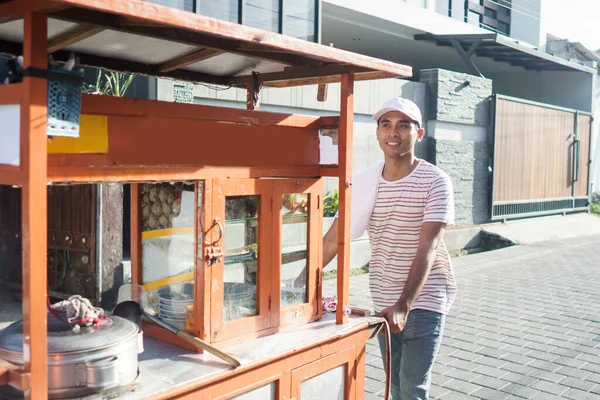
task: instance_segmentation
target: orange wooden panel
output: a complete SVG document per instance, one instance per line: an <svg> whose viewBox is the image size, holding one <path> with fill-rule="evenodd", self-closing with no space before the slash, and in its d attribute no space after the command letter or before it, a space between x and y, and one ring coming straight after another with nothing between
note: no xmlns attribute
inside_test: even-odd
<svg viewBox="0 0 600 400"><path fill-rule="evenodd" d="M81 183L94 182L111 182L120 181L139 182L199 180L225 177L238 179L272 177L315 177L320 175L318 166L280 167L171 167L109 166L97 168L87 167L58 166L67 163L77 157L70 157L66 159L59 155L49 155L49 163L54 164L48 168L48 182L77 182ZM85 159L89 161L90 157Z"/></svg>
<svg viewBox="0 0 600 400"><path fill-rule="evenodd" d="M22 97L23 97L24 85L21 83L13 83L15 84L6 85L0 84L0 105L17 104L21 103Z"/></svg>
<svg viewBox="0 0 600 400"><path fill-rule="evenodd" d="M32 379L29 389L25 393L25 398L46 398L48 386L47 369L47 317L46 313L47 291L47 176L46 148L47 90L47 83L44 79L25 77L23 83L23 98L21 112L20 158L23 175L22 202L22 260L23 282L23 332L24 364L25 370L31 373ZM24 68L32 67L42 69L47 69L47 15L39 13L27 12L24 19Z"/></svg>
<svg viewBox="0 0 600 400"><path fill-rule="evenodd" d="M108 120L109 128L109 152L105 155L81 155L67 154L49 158L51 166L90 167L99 168L118 165L127 166L235 166L245 167L286 166L316 166L319 162L318 136L317 129L308 130L304 128L238 125L198 120L150 116L144 117L118 116L110 115Z"/></svg>
<svg viewBox="0 0 600 400"><path fill-rule="evenodd" d="M47 0L13 0L11 1L0 3L0 21L5 22L23 17L28 12L39 11L56 9L61 7L61 5Z"/></svg>
<svg viewBox="0 0 600 400"><path fill-rule="evenodd" d="M352 74L346 74L342 76L341 91L341 99L339 137L339 200L337 270L337 289L338 305L336 313L336 320L338 324L346 323L348 317L344 313L345 308L349 306L350 251L350 217L351 195L352 163L353 126L354 104L354 80Z"/></svg>
<svg viewBox="0 0 600 400"><path fill-rule="evenodd" d="M245 180L237 180L215 179L213 183L213 217L218 217L223 226L225 225L225 205L226 197L233 196L259 195L258 228L258 239L257 288L256 293L257 311L256 315L225 322L223 318L224 280L224 258L211 267L211 334L210 338L213 343L231 339L228 343L234 342L244 335L265 330L271 327L271 261L268 257L271 253L271 208L272 185L270 181L253 179ZM225 237L218 241L217 245L225 249ZM212 220L206 224L212 226Z"/></svg>
<svg viewBox="0 0 600 400"><path fill-rule="evenodd" d="M320 359L296 369L292 371L291 388L292 398L301 399L301 383L306 380L313 378L335 368L346 365L345 386L345 392L344 399L354 399L356 395L353 383L355 377L354 362L356 354L356 347L354 345L346 349Z"/></svg>
<svg viewBox="0 0 600 400"><path fill-rule="evenodd" d="M23 175L19 166L0 164L0 185L5 185L18 186L22 185L23 181Z"/></svg>
<svg viewBox="0 0 600 400"><path fill-rule="evenodd" d="M302 324L320 319L322 310L321 303L322 245L322 209L321 205L322 189L322 180L293 180L287 179L282 181L274 180L273 201L272 250L271 282L272 286L272 326L278 326L283 327ZM309 208L307 228L307 266L308 273L307 288L308 302L291 306L282 309L281 300L282 237L282 229L283 219L281 214L282 204L282 195L287 194L299 194L304 193L309 196Z"/></svg>
<svg viewBox="0 0 600 400"><path fill-rule="evenodd" d="M82 95L82 113L87 114L133 116L143 117L151 115L157 117L199 120L258 126L276 126L315 129L324 126L330 127L337 125L338 117L320 117L304 115L247 110L217 106L211 106L139 99L91 95Z"/></svg>

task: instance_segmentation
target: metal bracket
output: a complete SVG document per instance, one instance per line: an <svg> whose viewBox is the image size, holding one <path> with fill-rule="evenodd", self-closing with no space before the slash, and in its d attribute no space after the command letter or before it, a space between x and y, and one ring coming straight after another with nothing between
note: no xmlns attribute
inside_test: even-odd
<svg viewBox="0 0 600 400"><path fill-rule="evenodd" d="M451 43L459 54L463 59L467 65L472 74L484 77L477 67L470 58L475 52L482 41L482 39L479 39L473 42L467 51L465 51L457 39L450 39Z"/></svg>

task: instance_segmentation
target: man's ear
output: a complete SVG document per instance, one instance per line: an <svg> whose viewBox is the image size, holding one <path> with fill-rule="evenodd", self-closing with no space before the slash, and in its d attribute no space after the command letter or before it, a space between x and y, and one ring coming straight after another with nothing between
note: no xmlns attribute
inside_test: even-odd
<svg viewBox="0 0 600 400"><path fill-rule="evenodd" d="M417 142L419 142L424 138L425 132L424 128L419 128L417 132Z"/></svg>

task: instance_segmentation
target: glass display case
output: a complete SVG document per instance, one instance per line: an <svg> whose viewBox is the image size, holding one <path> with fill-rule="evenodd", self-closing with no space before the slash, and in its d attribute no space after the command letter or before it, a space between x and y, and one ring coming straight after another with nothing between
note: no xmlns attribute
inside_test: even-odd
<svg viewBox="0 0 600 400"><path fill-rule="evenodd" d="M140 298L145 308L173 327L193 332L214 343L265 334L283 325L297 325L321 318L320 295L322 218L321 201L322 183L316 179L213 179L208 181L140 184L139 199L141 238L141 286L144 292ZM202 315L202 326L195 326L195 319ZM199 275L203 281L198 288L196 280ZM193 310L198 306L202 314ZM195 302L195 293L200 298Z"/></svg>

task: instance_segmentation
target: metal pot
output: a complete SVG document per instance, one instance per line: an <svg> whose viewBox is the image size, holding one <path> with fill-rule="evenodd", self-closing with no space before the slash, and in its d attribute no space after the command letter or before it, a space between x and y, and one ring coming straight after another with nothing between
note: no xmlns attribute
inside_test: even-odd
<svg viewBox="0 0 600 400"><path fill-rule="evenodd" d="M78 397L128 384L135 380L138 374L138 354L143 351L142 333L134 322L115 316L110 316L98 326L84 327L77 333L73 332L71 326L49 314L48 319L48 393L50 398ZM17 321L0 332L0 357L16 365L23 366L23 321Z"/></svg>

